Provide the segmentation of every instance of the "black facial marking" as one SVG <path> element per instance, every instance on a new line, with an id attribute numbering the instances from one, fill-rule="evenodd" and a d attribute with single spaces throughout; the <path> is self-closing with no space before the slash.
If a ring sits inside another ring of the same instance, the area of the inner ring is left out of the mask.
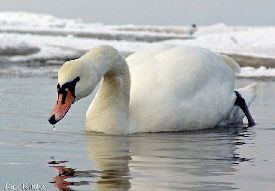
<path id="1" fill-rule="evenodd" d="M 73 80 L 73 81 L 65 83 L 65 84 L 61 86 L 58 83 L 57 88 L 58 94 L 63 94 L 62 101 L 62 105 L 65 104 L 66 96 L 67 98 L 67 93 L 66 89 L 68 89 L 74 97 L 74 98 L 76 97 L 75 94 L 75 88 L 76 84 L 80 79 L 80 77 L 78 77 Z"/>
<path id="2" fill-rule="evenodd" d="M 64 91 L 62 98 L 62 105 L 65 104 L 66 99 L 67 95 L 67 91 Z"/>

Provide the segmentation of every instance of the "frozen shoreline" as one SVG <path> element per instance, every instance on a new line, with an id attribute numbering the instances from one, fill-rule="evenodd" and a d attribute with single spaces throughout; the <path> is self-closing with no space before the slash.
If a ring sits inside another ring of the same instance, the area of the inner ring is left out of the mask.
<path id="1" fill-rule="evenodd" d="M 211 50 L 217 52 L 228 55 L 238 62 L 243 67 L 254 67 L 254 74 L 252 70 L 244 70 L 247 75 L 261 74 L 257 72 L 261 67 L 262 75 L 274 76 L 273 68 L 275 68 L 275 26 L 267 26 L 263 27 L 251 26 L 228 26 L 222 23 L 210 26 L 199 26 L 194 30 L 188 26 L 146 26 L 124 25 L 105 25 L 98 23 L 84 23 L 80 20 L 56 18 L 50 15 L 18 12 L 0 12 L 0 63 L 27 63 L 40 62 L 46 65 L 55 64 L 60 64 L 67 60 L 78 58 L 91 48 L 101 44 L 108 44 L 115 47 L 126 56 L 142 49 L 162 43 L 172 43 L 185 46 L 200 46 Z M 268 69 L 263 70 L 262 66 Z"/>
<path id="2" fill-rule="evenodd" d="M 269 68 L 275 68 L 275 58 L 256 57 L 254 56 L 245 55 L 231 54 L 226 54 L 230 57 L 233 58 L 236 62 L 240 64 L 241 67 L 253 67 L 258 68 L 262 66 Z"/>
<path id="3" fill-rule="evenodd" d="M 29 78 L 38 77 L 55 78 L 57 77 L 57 73 L 60 67 L 63 62 L 61 61 L 57 61 L 59 62 L 54 62 L 46 64 L 44 63 L 39 62 L 11 63 L 0 63 L 1 67 L 0 68 L 0 78 Z M 241 67 L 241 72 L 242 73 L 236 74 L 236 78 L 251 78 L 259 80 L 270 80 L 274 81 L 275 79 L 275 68 L 269 68 L 262 66 L 258 68 L 252 67 Z"/>

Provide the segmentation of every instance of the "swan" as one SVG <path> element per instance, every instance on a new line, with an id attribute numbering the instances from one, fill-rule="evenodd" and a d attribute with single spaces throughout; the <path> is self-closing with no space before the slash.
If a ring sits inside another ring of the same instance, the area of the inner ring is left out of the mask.
<path id="1" fill-rule="evenodd" d="M 108 45 L 100 45 L 92 49 L 80 58 L 65 62 L 58 72 L 58 83 L 57 87 L 58 99 L 56 105 L 47 120 L 54 125 L 64 117 L 73 103 L 91 94 L 101 80 L 100 87 L 86 114 L 86 130 L 111 134 L 129 134 L 143 132 L 159 132 L 172 131 L 195 130 L 210 128 L 221 125 L 240 122 L 246 116 L 251 127 L 255 123 L 248 109 L 255 97 L 255 90 L 256 84 L 252 84 L 244 88 L 234 91 L 235 81 L 235 73 L 240 72 L 240 66 L 231 58 L 200 47 L 179 46 L 174 44 L 163 44 L 133 53 L 127 59 L 116 49 Z"/>

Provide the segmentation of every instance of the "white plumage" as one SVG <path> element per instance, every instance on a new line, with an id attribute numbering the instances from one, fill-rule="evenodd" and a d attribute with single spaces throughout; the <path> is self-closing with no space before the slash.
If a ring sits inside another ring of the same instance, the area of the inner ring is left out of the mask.
<path id="1" fill-rule="evenodd" d="M 95 98 L 87 111 L 86 120 L 86 130 L 91 131 L 95 131 L 112 134 L 125 134 L 141 132 L 152 132 L 194 130 L 216 127 L 217 125 L 238 122 L 243 118 L 244 114 L 237 108 L 232 112 L 236 98 L 234 91 L 235 79 L 235 73 L 240 71 L 239 65 L 232 59 L 223 55 L 216 54 L 206 49 L 195 47 L 185 47 L 172 44 L 166 44 L 140 51 L 130 56 L 125 60 L 123 56 L 114 48 L 106 45 L 97 47 L 91 50 L 80 58 L 72 61 L 66 62 L 59 71 L 58 78 L 59 84 L 61 85 L 74 79 L 80 76 L 80 81 L 76 84 L 75 91 L 76 101 L 91 93 L 100 80 L 101 82 L 100 88 Z M 240 91 L 249 106 L 254 99 L 255 83 Z"/>

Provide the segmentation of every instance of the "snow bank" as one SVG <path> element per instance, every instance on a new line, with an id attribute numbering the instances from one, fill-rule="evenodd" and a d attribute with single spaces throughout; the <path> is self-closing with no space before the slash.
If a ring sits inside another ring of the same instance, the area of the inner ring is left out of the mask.
<path id="1" fill-rule="evenodd" d="M 190 40 L 171 40 L 165 42 L 169 42 L 184 45 L 200 46 L 214 51 L 226 54 L 233 54 L 251 56 L 258 57 L 271 58 L 275 58 L 275 27 L 229 27 L 222 24 L 218 24 L 218 25 L 200 28 L 196 34 L 197 38 Z"/>
<path id="2" fill-rule="evenodd" d="M 31 44 L 31 43 L 24 40 L 20 40 L 20 36 L 16 35 L 0 34 L 1 43 L 0 48 L 0 55 L 6 55 L 10 56 L 19 55 L 25 55 L 34 54 L 40 51 L 40 48 L 34 44 Z"/>
<path id="3" fill-rule="evenodd" d="M 197 31 L 196 35 L 200 36 L 203 35 L 211 34 L 211 35 L 215 34 L 219 34 L 231 32 L 234 30 L 233 28 L 228 26 L 223 23 L 217 23 L 219 24 L 212 25 L 210 26 L 202 27 Z"/>
<path id="4" fill-rule="evenodd" d="M 0 12 L 0 24 L 1 28 L 12 28 L 14 27 L 18 29 L 23 28 L 81 28 L 82 25 L 83 27 L 83 23 L 78 19 L 63 19 L 57 18 L 51 15 L 44 14 L 40 14 L 21 12 Z"/>
<path id="5" fill-rule="evenodd" d="M 0 34 L 0 39 L 4 38 L 9 39 L 9 43 L 3 46 L 0 45 L 0 52 L 6 52 L 9 47 L 8 44 L 18 48 L 18 49 L 23 51 L 27 48 L 30 51 L 23 55 L 9 55 L 5 57 L 11 62 L 20 62 L 41 61 L 43 62 L 49 60 L 64 60 L 73 59 L 80 56 L 93 47 L 102 44 L 108 44 L 118 49 L 126 55 L 127 55 L 143 48 L 149 47 L 150 43 L 137 42 L 119 41 L 109 41 L 96 39 L 86 38 L 77 38 L 72 36 L 64 37 L 60 36 L 54 37 L 48 36 L 34 35 L 26 34 L 22 35 L 12 34 Z M 35 48 L 39 50 L 38 52 L 30 52 L 31 48 Z M 35 44 L 37 46 L 32 46 Z"/>
<path id="6" fill-rule="evenodd" d="M 148 42 L 171 39 L 177 38 L 182 39 L 190 38 L 190 35 L 184 33 L 183 27 L 175 29 L 173 28 L 169 30 L 168 28 L 158 27 L 154 28 L 148 27 L 143 28 L 140 30 L 132 28 L 132 29 L 126 26 L 104 25 L 98 23 L 94 23 L 90 24 L 84 23 L 80 20 L 68 19 L 62 19 L 51 16 L 51 15 L 16 12 L 8 12 L 4 13 L 0 13 L 0 31 L 9 33 L 30 34 L 48 35 L 55 36 L 65 36 L 72 35 L 76 37 L 84 37 L 101 39 L 110 40 L 117 40 L 140 41 L 150 41 Z M 182 31 L 179 33 L 178 31 Z"/>
<path id="7" fill-rule="evenodd" d="M 246 67 L 242 67 L 241 69 L 241 73 L 236 76 L 245 77 L 275 77 L 275 68 L 267 68 L 263 66 L 259 67 L 261 68 Z"/>
<path id="8" fill-rule="evenodd" d="M 228 26 L 222 23 L 210 26 L 199 26 L 194 36 L 186 34 L 191 27 L 181 26 L 146 26 L 124 25 L 119 26 L 111 25 L 105 25 L 98 23 L 84 23 L 78 19 L 63 19 L 54 17 L 50 15 L 18 12 L 17 13 L 5 12 L 0 12 L 0 61 L 19 62 L 58 60 L 64 60 L 76 58 L 95 46 L 101 44 L 108 44 L 115 47 L 126 55 L 159 43 L 172 43 L 184 45 L 200 46 L 223 54 L 252 56 L 259 58 L 270 58 L 273 66 L 273 58 L 275 61 L 275 26 L 263 27 L 236 27 Z"/>

